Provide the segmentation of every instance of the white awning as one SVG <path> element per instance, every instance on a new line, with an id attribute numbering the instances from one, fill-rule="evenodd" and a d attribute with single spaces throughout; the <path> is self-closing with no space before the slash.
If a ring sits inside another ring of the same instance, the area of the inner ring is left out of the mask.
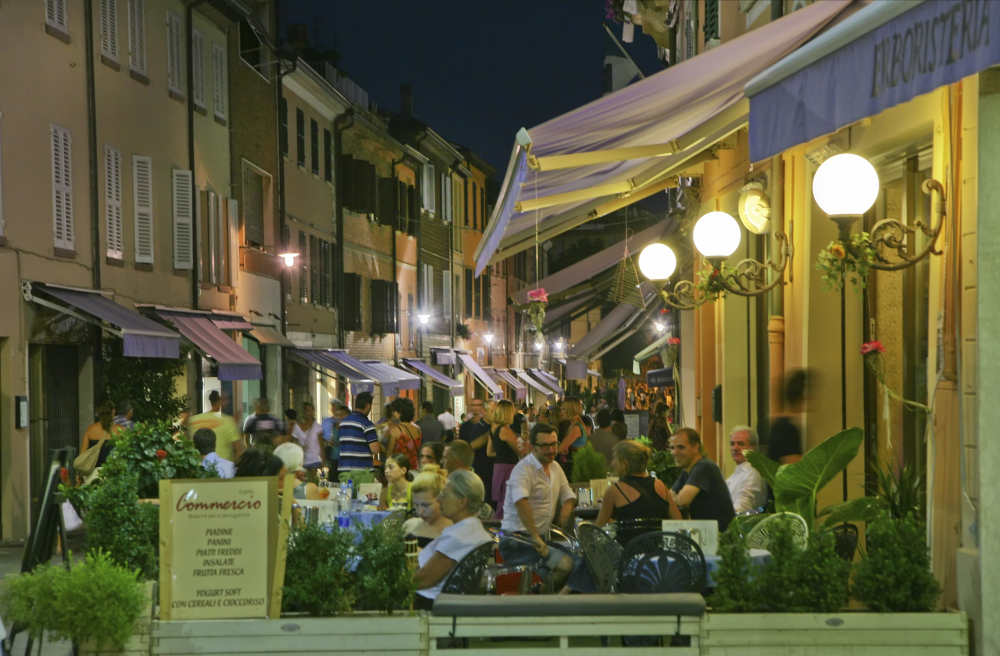
<path id="1" fill-rule="evenodd" d="M 640 317 L 648 313 L 654 306 L 659 308 L 659 300 L 656 294 L 656 288 L 654 284 L 648 281 L 641 284 L 641 291 L 646 304 L 639 307 L 627 302 L 621 303 L 604 317 L 599 323 L 570 349 L 570 354 L 579 359 L 592 359 L 591 354 L 630 326 Z"/>

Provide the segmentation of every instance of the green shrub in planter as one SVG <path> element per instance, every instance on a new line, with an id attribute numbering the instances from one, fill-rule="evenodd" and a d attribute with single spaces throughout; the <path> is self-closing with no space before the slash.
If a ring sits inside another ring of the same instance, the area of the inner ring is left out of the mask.
<path id="1" fill-rule="evenodd" d="M 402 525 L 390 527 L 382 523 L 371 527 L 359 526 L 360 540 L 355 547 L 355 553 L 359 559 L 356 571 L 356 590 L 357 608 L 361 610 L 376 610 L 392 614 L 394 610 L 409 608 L 416 590 L 415 573 L 408 569 Z"/>
<path id="2" fill-rule="evenodd" d="M 926 612 L 934 608 L 942 591 L 931 571 L 924 525 L 911 515 L 896 519 L 884 514 L 867 526 L 867 550 L 855 569 L 852 596 L 875 612 Z"/>
<path id="3" fill-rule="evenodd" d="M 158 578 L 158 557 L 159 505 L 138 502 L 137 481 L 134 476 L 123 475 L 101 482 L 90 494 L 90 507 L 86 516 L 88 549 L 105 551 L 111 560 L 137 573 L 143 580 L 154 580 Z"/>
<path id="4" fill-rule="evenodd" d="M 175 439 L 171 424 L 164 422 L 137 425 L 116 436 L 115 446 L 100 473 L 100 479 L 109 480 L 125 475 L 136 476 L 139 498 L 159 498 L 159 480 L 164 479 L 187 479 L 218 478 L 217 472 L 202 467 L 201 456 L 190 439 Z"/>
<path id="5" fill-rule="evenodd" d="M 657 479 L 661 481 L 670 489 L 680 475 L 681 469 L 675 462 L 672 455 L 668 449 L 654 452 L 650 462 L 649 469 L 655 473 Z"/>
<path id="6" fill-rule="evenodd" d="M 47 636 L 57 639 L 56 630 L 59 624 L 59 607 L 53 594 L 57 581 L 67 576 L 67 570 L 61 566 L 42 565 L 32 572 L 16 575 L 10 575 L 0 582 L 0 617 L 16 629 L 24 631 L 34 640 L 41 644 Z"/>
<path id="7" fill-rule="evenodd" d="M 763 605 L 757 580 L 760 569 L 751 559 L 745 531 L 740 530 L 738 523 L 741 518 L 737 517 L 731 523 L 727 530 L 719 536 L 718 554 L 720 558 L 719 567 L 713 576 L 715 587 L 711 601 L 712 609 L 719 612 L 736 613 L 758 612 Z"/>
<path id="8" fill-rule="evenodd" d="M 795 541 L 791 520 L 778 521 L 770 534 L 768 549 L 771 555 L 771 561 L 763 566 L 757 579 L 759 596 L 765 612 L 837 612 L 847 603 L 851 565 L 836 554 L 834 536 L 829 533 L 811 533 L 806 549 L 801 549 Z"/>
<path id="9" fill-rule="evenodd" d="M 327 531 L 317 524 L 307 524 L 293 530 L 289 539 L 283 593 L 283 610 L 305 612 L 313 616 L 332 616 L 336 614 L 350 612 L 354 603 L 354 587 L 349 565 L 355 536 L 352 531 L 342 530 Z"/>
<path id="10" fill-rule="evenodd" d="M 603 454 L 595 450 L 590 444 L 575 451 L 572 462 L 572 468 L 570 480 L 575 483 L 584 483 L 596 479 L 606 478 L 608 473 L 608 464 Z"/>

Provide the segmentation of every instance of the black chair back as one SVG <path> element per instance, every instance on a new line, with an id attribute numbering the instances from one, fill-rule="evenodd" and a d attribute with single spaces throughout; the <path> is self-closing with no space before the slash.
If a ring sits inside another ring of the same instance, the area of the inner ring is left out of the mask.
<path id="1" fill-rule="evenodd" d="M 469 553 L 459 562 L 455 566 L 449 574 L 442 588 L 442 593 L 466 595 L 480 594 L 482 590 L 485 569 L 489 558 L 494 554 L 495 542 L 491 541 L 478 547 Z"/>
<path id="2" fill-rule="evenodd" d="M 850 562 L 854 561 L 854 556 L 858 547 L 859 539 L 859 530 L 857 526 L 852 524 L 841 524 L 830 530 L 835 539 L 835 550 L 838 556 L 844 560 Z"/>
<path id="3" fill-rule="evenodd" d="M 608 535 L 603 529 L 590 522 L 583 522 L 577 528 L 577 536 L 585 562 L 593 578 L 597 593 L 610 593 L 614 590 L 623 549 L 619 543 Z"/>
<path id="4" fill-rule="evenodd" d="M 707 578 L 707 563 L 700 547 L 693 539 L 678 533 L 661 531 L 643 535 L 632 540 L 624 549 L 618 574 L 618 591 L 622 593 L 643 593 L 704 592 Z"/>

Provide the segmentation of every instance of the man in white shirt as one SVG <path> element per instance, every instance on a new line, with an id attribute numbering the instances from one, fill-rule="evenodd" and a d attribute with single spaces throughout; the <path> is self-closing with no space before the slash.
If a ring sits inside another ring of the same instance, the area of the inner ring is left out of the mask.
<path id="1" fill-rule="evenodd" d="M 499 549 L 505 563 L 513 565 L 542 565 L 553 572 L 553 590 L 562 589 L 574 566 L 574 558 L 545 539 L 553 522 L 562 527 L 571 525 L 576 498 L 560 465 L 554 463 L 559 443 L 557 430 L 548 424 L 537 423 L 530 433 L 531 453 L 517 464 L 512 471 L 508 482 L 502 524 L 503 533 L 512 535 L 501 539 Z"/>
<path id="2" fill-rule="evenodd" d="M 202 428 L 196 431 L 193 437 L 193 441 L 196 448 L 202 456 L 202 466 L 206 469 L 210 469 L 214 467 L 220 478 L 233 478 L 235 474 L 235 464 L 220 457 L 215 451 L 217 439 L 214 430 Z"/>
<path id="3" fill-rule="evenodd" d="M 758 435 L 752 428 L 745 426 L 737 426 L 731 430 L 730 439 L 730 445 L 732 457 L 737 466 L 735 471 L 726 480 L 733 503 L 735 512 L 739 514 L 765 506 L 767 502 L 767 494 L 766 485 L 759 474 L 745 458 L 744 450 L 758 450 L 759 440 Z"/>
<path id="4" fill-rule="evenodd" d="M 458 423 L 453 414 L 452 408 L 448 407 L 443 413 L 439 414 L 437 418 L 442 424 L 444 430 L 444 434 L 441 439 L 446 442 L 450 441 L 456 437 L 455 431 L 457 427 Z"/>

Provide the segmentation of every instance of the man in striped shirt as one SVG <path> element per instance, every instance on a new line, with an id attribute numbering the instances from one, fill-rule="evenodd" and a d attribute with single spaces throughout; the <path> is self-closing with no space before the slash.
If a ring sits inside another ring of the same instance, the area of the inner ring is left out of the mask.
<path id="1" fill-rule="evenodd" d="M 340 454 L 339 471 L 367 470 L 371 471 L 375 468 L 373 461 L 377 456 L 381 449 L 375 426 L 368 418 L 372 408 L 373 395 L 369 392 L 361 392 L 354 397 L 354 410 L 341 420 L 339 430 Z"/>

